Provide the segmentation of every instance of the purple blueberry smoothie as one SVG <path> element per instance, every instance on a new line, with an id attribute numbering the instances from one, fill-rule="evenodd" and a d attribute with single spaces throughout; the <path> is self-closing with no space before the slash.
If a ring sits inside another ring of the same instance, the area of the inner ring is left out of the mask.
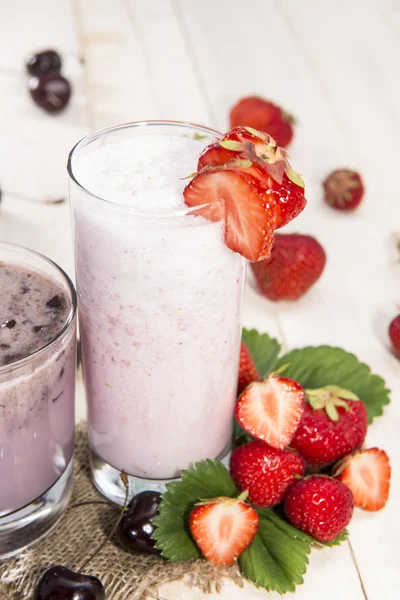
<path id="1" fill-rule="evenodd" d="M 70 463 L 73 452 L 75 373 L 75 318 L 68 293 L 60 283 L 46 274 L 18 264 L 0 262 L 0 497 L 0 526 L 1 518 L 29 504 L 40 496 L 56 482 Z"/>

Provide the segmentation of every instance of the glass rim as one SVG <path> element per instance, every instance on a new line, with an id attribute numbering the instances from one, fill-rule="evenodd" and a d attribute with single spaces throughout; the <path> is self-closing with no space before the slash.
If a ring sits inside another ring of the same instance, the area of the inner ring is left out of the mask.
<path id="1" fill-rule="evenodd" d="M 162 120 L 147 120 L 145 121 L 138 121 L 128 122 L 98 130 L 85 136 L 75 144 L 68 155 L 67 166 L 68 175 L 70 179 L 79 189 L 83 194 L 97 201 L 105 203 L 114 210 L 123 211 L 139 216 L 145 216 L 153 218 L 162 218 L 181 217 L 193 213 L 210 204 L 210 202 L 200 206 L 189 207 L 176 209 L 145 209 L 117 203 L 93 193 L 82 185 L 75 176 L 72 163 L 77 152 L 86 146 L 98 139 L 109 134 L 127 129 L 151 127 L 161 127 L 166 126 L 179 128 L 183 130 L 190 130 L 194 132 L 198 132 L 203 135 L 218 139 L 222 138 L 223 134 L 213 128 L 186 121 Z"/>
<path id="2" fill-rule="evenodd" d="M 77 310 L 77 296 L 75 288 L 71 279 L 67 273 L 56 263 L 51 259 L 41 253 L 21 245 L 0 241 L 0 250 L 3 248 L 12 250 L 23 251 L 38 258 L 56 269 L 61 275 L 65 282 L 71 297 L 71 307 L 67 318 L 61 329 L 43 346 L 24 357 L 9 364 L 0 366 L 0 375 L 9 370 L 14 370 L 29 363 L 33 359 L 35 359 L 42 354 L 60 339 L 65 332 L 69 329 L 75 318 Z"/>

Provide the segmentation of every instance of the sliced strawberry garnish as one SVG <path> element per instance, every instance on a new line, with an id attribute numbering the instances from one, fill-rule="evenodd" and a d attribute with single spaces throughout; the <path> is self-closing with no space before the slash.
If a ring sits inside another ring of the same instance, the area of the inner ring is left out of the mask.
<path id="1" fill-rule="evenodd" d="M 254 509 L 240 500 L 235 498 L 219 497 L 211 500 L 207 500 L 194 508 L 189 518 L 189 526 L 193 537 L 205 557 L 215 565 L 232 565 L 238 557 L 252 541 L 258 530 L 258 514 Z"/>
<path id="2" fill-rule="evenodd" d="M 241 341 L 240 360 L 239 366 L 238 387 L 238 394 L 242 393 L 245 388 L 252 382 L 260 380 L 260 376 L 249 351 L 245 343 Z"/>
<path id="3" fill-rule="evenodd" d="M 256 382 L 248 386 L 239 398 L 236 407 L 236 418 L 241 426 L 254 437 L 277 449 L 283 449 L 289 445 L 301 420 L 305 406 L 305 396 L 303 388 L 296 381 L 281 377 L 271 376 L 261 382 Z"/>
<path id="4" fill-rule="evenodd" d="M 229 161 L 237 159 L 239 157 L 239 153 L 225 148 L 221 146 L 220 142 L 216 142 L 206 147 L 200 155 L 197 168 L 199 173 L 204 167 L 209 166 L 219 166 L 227 164 Z"/>
<path id="5" fill-rule="evenodd" d="M 185 203 L 191 207 L 213 204 L 214 208 L 212 220 L 219 220 L 225 217 L 225 242 L 228 247 L 251 261 L 256 261 L 269 256 L 273 241 L 273 232 L 276 226 L 275 205 L 273 198 L 266 198 L 256 179 L 249 174 L 245 174 L 228 168 L 211 168 L 198 173 L 184 190 Z M 209 219 L 210 207 L 206 206 L 204 214 L 200 208 L 199 213 Z"/>
<path id="6" fill-rule="evenodd" d="M 223 146 L 224 150 L 237 154 L 243 159 L 249 159 L 263 171 L 265 176 L 261 176 L 258 168 L 258 175 L 262 180 L 262 185 L 272 193 L 278 209 L 277 218 L 277 228 L 283 226 L 300 214 L 307 204 L 304 194 L 304 184 L 301 178 L 291 167 L 288 160 L 286 151 L 279 147 L 271 136 L 267 134 L 248 127 L 236 127 L 227 133 L 219 144 Z"/>
<path id="7" fill-rule="evenodd" d="M 380 449 L 375 447 L 365 450 L 356 452 L 344 458 L 337 466 L 334 471 L 334 476 L 343 482 L 353 493 L 355 505 L 370 511 L 377 511 L 384 507 L 388 499 L 390 486 L 391 470 L 389 459 L 386 453 Z"/>

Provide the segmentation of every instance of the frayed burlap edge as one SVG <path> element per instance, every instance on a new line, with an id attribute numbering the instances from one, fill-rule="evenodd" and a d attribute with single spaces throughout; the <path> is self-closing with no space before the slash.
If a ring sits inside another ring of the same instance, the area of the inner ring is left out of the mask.
<path id="1" fill-rule="evenodd" d="M 60 564 L 77 571 L 88 556 L 112 528 L 118 517 L 118 508 L 110 505 L 92 505 L 75 508 L 65 513 L 51 534 L 45 539 L 16 558 L 0 563 L 0 600 L 32 600 L 34 586 L 43 572 L 52 565 Z M 217 568 L 202 559 L 180 563 L 168 563 L 157 556 L 132 554 L 123 550 L 116 541 L 108 542 L 85 570 L 85 573 L 97 576 L 103 583 L 106 589 L 106 598 L 112 600 L 147 600 L 158 598 L 157 591 L 161 585 L 179 580 L 186 576 L 185 583 L 200 588 L 203 593 L 220 592 L 223 579 L 228 577 L 241 587 L 242 581 L 237 567 Z M 87 454 L 87 433 L 86 424 L 82 423 L 77 426 L 74 471 L 74 486 L 70 504 L 91 500 L 103 499 L 90 482 L 90 472 Z"/>

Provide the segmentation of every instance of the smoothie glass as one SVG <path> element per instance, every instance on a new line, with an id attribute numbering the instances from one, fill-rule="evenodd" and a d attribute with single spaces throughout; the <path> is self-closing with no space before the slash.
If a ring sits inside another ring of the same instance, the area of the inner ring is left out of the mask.
<path id="1" fill-rule="evenodd" d="M 67 505 L 72 487 L 76 350 L 76 297 L 73 285 L 67 275 L 54 263 L 38 253 L 10 244 L 0 243 L 0 265 L 12 275 L 17 270 L 38 278 L 29 295 L 28 288 L 22 290 L 18 302 L 31 302 L 33 296 L 40 304 L 47 287 L 61 297 L 64 306 L 61 326 L 47 338 L 43 337 L 43 346 L 30 352 L 28 346 L 24 357 L 8 357 L 14 362 L 0 366 L 0 558 L 6 558 L 21 551 L 45 535 L 53 527 Z M 6 289 L 1 290 L 7 306 L 16 304 L 16 298 Z M 42 328 L 27 321 L 23 324 L 29 329 Z M 15 316 L 17 320 L 22 318 L 20 304 Z M 5 334 L 12 337 L 14 330 L 10 328 Z M 3 338 L 2 350 L 8 347 Z M 46 309 L 49 315 L 55 306 Z M 38 281 L 43 289 L 36 289 Z M 20 331 L 14 335 L 24 336 Z"/>
<path id="2" fill-rule="evenodd" d="M 188 138 L 199 140 L 196 157 L 206 145 L 220 137 L 214 130 L 186 123 L 174 122 L 140 122 L 122 125 L 92 134 L 78 143 L 70 154 L 68 166 L 75 245 L 77 287 L 84 381 L 87 398 L 91 469 L 94 484 L 110 500 L 122 504 L 125 494 L 120 478 L 121 470 L 129 475 L 130 496 L 142 490 L 150 489 L 162 491 L 166 482 L 179 476 L 182 468 L 189 468 L 196 460 L 227 457 L 232 431 L 241 337 L 241 320 L 245 275 L 245 261 L 240 255 L 229 250 L 223 242 L 224 222 L 207 220 L 199 215 L 199 208 L 191 209 L 185 206 L 180 192 L 181 209 L 163 207 L 163 189 L 158 191 L 158 204 L 146 208 L 119 203 L 111 194 L 103 197 L 86 188 L 78 174 L 83 159 L 107 145 L 125 143 L 127 139 L 140 148 L 145 136 L 164 136 L 184 153 Z M 190 172 L 180 171 L 182 179 L 197 169 L 195 160 Z M 149 174 L 147 194 L 151 195 L 152 179 Z M 146 177 L 146 162 L 140 166 L 142 176 Z M 113 178 L 113 172 L 109 169 L 106 177 Z M 139 167 L 132 163 L 132 173 Z"/>

